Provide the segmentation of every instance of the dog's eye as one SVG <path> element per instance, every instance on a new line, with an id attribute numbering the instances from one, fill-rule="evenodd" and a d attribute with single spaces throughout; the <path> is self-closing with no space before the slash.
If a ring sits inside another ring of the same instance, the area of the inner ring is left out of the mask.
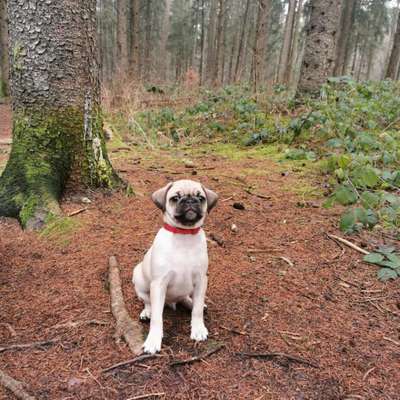
<path id="1" fill-rule="evenodd" d="M 198 197 L 201 202 L 205 202 L 206 200 L 206 198 L 204 196 L 200 195 Z"/>
<path id="2" fill-rule="evenodd" d="M 176 202 L 180 199 L 179 198 L 178 196 L 174 196 L 170 198 L 170 201 L 175 202 Z"/>

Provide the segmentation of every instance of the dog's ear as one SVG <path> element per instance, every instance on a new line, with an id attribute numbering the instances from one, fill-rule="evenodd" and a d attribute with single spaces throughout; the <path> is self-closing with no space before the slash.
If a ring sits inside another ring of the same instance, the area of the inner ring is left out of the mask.
<path id="1" fill-rule="evenodd" d="M 202 187 L 205 193 L 207 201 L 207 212 L 209 212 L 214 208 L 217 203 L 218 199 L 218 195 L 213 191 L 203 186 Z"/>
<path id="2" fill-rule="evenodd" d="M 151 197 L 156 206 L 162 210 L 163 212 L 165 211 L 166 201 L 167 194 L 173 183 L 169 182 L 167 185 L 160 189 L 154 192 Z"/>

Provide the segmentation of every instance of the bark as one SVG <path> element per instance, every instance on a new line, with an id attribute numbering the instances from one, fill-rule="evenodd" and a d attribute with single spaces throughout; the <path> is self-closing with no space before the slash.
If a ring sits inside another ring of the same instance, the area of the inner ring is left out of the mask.
<path id="1" fill-rule="evenodd" d="M 258 0 L 258 7 L 256 27 L 254 49 L 254 58 L 253 60 L 254 64 L 253 66 L 254 70 L 253 74 L 254 78 L 254 91 L 257 91 L 258 84 L 262 81 L 262 79 L 265 75 L 265 63 L 267 42 L 268 24 L 268 19 L 270 11 L 270 0 Z"/>
<path id="2" fill-rule="evenodd" d="M 400 13 L 399 11 L 398 15 L 396 31 L 393 45 L 387 70 L 386 73 L 386 78 L 389 78 L 394 80 L 397 79 L 399 69 L 400 57 Z"/>
<path id="3" fill-rule="evenodd" d="M 8 96 L 9 92 L 9 69 L 8 46 L 8 26 L 7 17 L 6 0 L 0 0 L 0 95 Z"/>
<path id="4" fill-rule="evenodd" d="M 239 43 L 238 47 L 238 51 L 235 69 L 234 78 L 235 83 L 238 79 L 239 75 L 239 71 L 241 63 L 243 57 L 245 41 L 246 32 L 246 28 L 249 11 L 250 5 L 250 0 L 247 0 L 242 24 L 240 30 Z"/>
<path id="5" fill-rule="evenodd" d="M 224 51 L 223 43 L 225 12 L 225 0 L 219 0 L 219 7 L 217 23 L 216 38 L 216 47 L 214 64 L 212 72 L 213 83 L 216 84 L 218 79 L 220 69 L 222 65 L 222 55 Z"/>
<path id="6" fill-rule="evenodd" d="M 146 23 L 145 38 L 144 59 L 144 63 L 145 67 L 144 72 L 144 78 L 148 81 L 150 78 L 152 65 L 151 64 L 151 35 L 152 23 L 151 19 L 152 15 L 151 11 L 152 9 L 152 0 L 146 0 L 145 5 L 146 3 Z"/>
<path id="7" fill-rule="evenodd" d="M 108 159 L 102 132 L 102 120 L 100 110 L 99 70 L 97 57 L 96 14 L 96 0 L 82 2 L 78 0 L 35 2 L 27 0 L 8 0 L 10 43 L 11 90 L 13 109 L 13 142 L 10 157 L 0 180 L 0 215 L 19 218 L 23 226 L 29 229 L 39 229 L 49 216 L 60 213 L 58 201 L 67 183 L 73 186 L 112 187 L 120 182 Z"/>
<path id="8" fill-rule="evenodd" d="M 336 60 L 334 74 L 338 76 L 345 74 L 346 69 L 349 57 L 348 58 L 349 51 L 351 32 L 354 22 L 354 16 L 355 12 L 356 0 L 348 0 L 343 2 L 343 11 L 341 16 L 339 36 L 338 40 L 336 56 Z"/>
<path id="9" fill-rule="evenodd" d="M 123 75 L 126 75 L 128 68 L 128 5 L 127 0 L 117 0 L 117 46 L 118 52 L 117 52 L 119 72 Z"/>
<path id="10" fill-rule="evenodd" d="M 341 10 L 341 0 L 312 0 L 310 5 L 311 9 L 311 16 L 307 31 L 305 52 L 301 68 L 300 79 L 297 95 L 309 94 L 314 95 L 318 94 L 321 86 L 326 82 L 328 77 L 332 76 L 335 64 L 335 60 L 337 32 Z"/>
<path id="11" fill-rule="evenodd" d="M 278 76 L 278 82 L 288 84 L 290 79 L 290 65 L 289 63 L 293 40 L 295 17 L 296 6 L 297 0 L 289 0 L 289 4 L 288 13 L 285 24 L 283 43 L 280 55 L 279 69 Z"/>
<path id="12" fill-rule="evenodd" d="M 0 385 L 4 386 L 6 388 L 14 394 L 17 399 L 24 400 L 35 400 L 35 398 L 27 393 L 24 387 L 25 385 L 21 382 L 16 380 L 1 370 L 0 371 Z"/>

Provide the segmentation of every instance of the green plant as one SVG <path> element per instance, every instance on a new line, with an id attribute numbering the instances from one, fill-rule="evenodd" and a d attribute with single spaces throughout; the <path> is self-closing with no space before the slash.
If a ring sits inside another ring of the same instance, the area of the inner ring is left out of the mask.
<path id="1" fill-rule="evenodd" d="M 400 277 L 400 259 L 399 255 L 395 253 L 395 247 L 380 246 L 375 252 L 369 254 L 364 257 L 364 261 L 373 264 L 383 267 L 378 270 L 377 276 L 379 280 L 384 281 Z"/>

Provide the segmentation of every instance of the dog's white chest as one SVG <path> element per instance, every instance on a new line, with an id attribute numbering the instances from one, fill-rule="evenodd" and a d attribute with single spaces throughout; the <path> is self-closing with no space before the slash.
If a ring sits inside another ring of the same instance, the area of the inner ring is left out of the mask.
<path id="1" fill-rule="evenodd" d="M 208 266 L 208 261 L 206 240 L 204 232 L 202 231 L 195 235 L 188 235 L 174 234 L 162 228 L 158 233 L 154 241 L 151 254 L 151 270 L 153 279 L 161 277 L 172 270 L 173 276 L 169 283 L 167 291 L 167 298 L 172 300 L 189 295 L 193 292 L 193 288 L 197 281 L 206 274 Z"/>

